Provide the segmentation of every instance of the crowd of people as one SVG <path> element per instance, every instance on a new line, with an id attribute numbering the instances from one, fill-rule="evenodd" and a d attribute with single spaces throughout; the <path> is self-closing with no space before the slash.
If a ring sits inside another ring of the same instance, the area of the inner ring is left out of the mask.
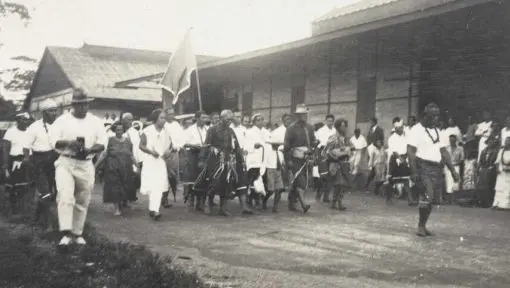
<path id="1" fill-rule="evenodd" d="M 347 191 L 362 190 L 384 196 L 388 204 L 393 203 L 393 198 L 407 196 L 408 204 L 419 208 L 418 236 L 434 235 L 425 227 L 434 203 L 454 202 L 483 207 L 510 209 L 510 116 L 503 127 L 485 111 L 483 122 L 476 124 L 472 119 L 464 134 L 452 117 L 443 117 L 437 105 L 429 103 L 419 121 L 410 116 L 405 126 L 403 119 L 395 116 L 389 138 L 374 117 L 365 137 L 356 126 L 351 137 L 349 123 L 344 119 L 326 114 L 323 124 L 311 125 L 308 121 L 308 108 L 303 104 L 297 105 L 294 114 L 283 114 L 280 125 L 269 124 L 262 114 L 246 115 L 228 110 L 208 115 L 201 111 L 179 123 L 173 108 L 153 110 L 146 123 L 135 121 L 131 113 L 122 113 L 119 120 L 101 119 L 88 112 L 89 97 L 79 88 L 73 92 L 72 112 L 58 116 L 58 106 L 49 98 L 41 102 L 42 118 L 33 122 L 27 112 L 18 113 L 16 126 L 9 129 L 4 136 L 0 184 L 4 184 L 12 210 L 16 212 L 18 199 L 33 183 L 38 193 L 37 217 L 56 200 L 59 228 L 63 235 L 59 245 L 86 244 L 82 234 L 93 189 L 97 179 L 103 184 L 103 203 L 112 203 L 114 215 L 120 216 L 137 198 L 138 193 L 148 196 L 148 216 L 156 221 L 162 217 L 161 208 L 172 207 L 180 182 L 188 209 L 209 214 L 217 207 L 221 215 L 230 216 L 227 206 L 228 201 L 237 198 L 243 214 L 252 214 L 254 210 L 266 210 L 272 197 L 272 212 L 279 212 L 282 193 L 288 192 L 288 210 L 307 213 L 310 207 L 305 198 L 305 192 L 315 189 L 317 200 L 328 203 L 332 209 L 344 211 L 343 197 Z M 219 206 L 214 202 L 219 197 Z"/>

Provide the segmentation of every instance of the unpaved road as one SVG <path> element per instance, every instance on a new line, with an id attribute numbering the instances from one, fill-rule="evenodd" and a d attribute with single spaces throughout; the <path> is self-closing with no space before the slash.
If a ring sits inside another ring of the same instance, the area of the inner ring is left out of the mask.
<path id="1" fill-rule="evenodd" d="M 414 235 L 417 218 L 416 208 L 410 208 L 403 202 L 387 207 L 382 199 L 365 195 L 347 195 L 345 203 L 349 210 L 335 213 L 322 204 L 313 203 L 311 211 L 307 216 L 282 210 L 277 216 L 268 211 L 252 216 L 240 216 L 237 201 L 230 203 L 229 207 L 234 217 L 207 216 L 196 213 L 189 213 L 182 201 L 170 209 L 165 209 L 162 221 L 155 223 L 147 217 L 147 203 L 144 197 L 123 217 L 113 217 L 111 207 L 101 204 L 100 189 L 96 189 L 88 220 L 103 234 L 115 240 L 143 244 L 157 252 L 175 258 L 175 263 L 199 274 L 204 280 L 220 284 L 226 287 L 280 288 L 359 287 L 510 287 L 510 212 L 506 212 L 448 206 L 435 207 L 429 226 L 438 235 L 434 238 L 419 238 Z"/>

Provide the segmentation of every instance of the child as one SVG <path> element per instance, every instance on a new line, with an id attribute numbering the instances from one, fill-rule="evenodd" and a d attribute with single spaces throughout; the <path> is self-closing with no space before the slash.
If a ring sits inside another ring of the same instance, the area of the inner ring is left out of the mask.
<path id="1" fill-rule="evenodd" d="M 375 195 L 379 195 L 381 187 L 386 180 L 386 175 L 387 153 L 384 148 L 381 140 L 379 139 L 374 142 L 374 149 L 370 149 L 369 160 L 369 168 L 371 169 L 373 177 L 369 179 L 369 182 L 373 180 L 375 184 L 375 188 L 374 193 Z"/>
<path id="2" fill-rule="evenodd" d="M 447 149 L 451 157 L 455 170 L 460 174 L 460 168 L 463 164 L 464 160 L 464 151 L 463 147 L 458 146 L 458 139 L 456 135 L 449 135 L 449 142 L 450 144 Z M 460 189 L 459 183 L 455 183 L 451 174 L 447 167 L 445 167 L 445 173 L 444 171 L 445 176 L 446 188 L 446 199 L 447 203 L 452 204 L 453 200 L 453 193 L 459 191 Z"/>

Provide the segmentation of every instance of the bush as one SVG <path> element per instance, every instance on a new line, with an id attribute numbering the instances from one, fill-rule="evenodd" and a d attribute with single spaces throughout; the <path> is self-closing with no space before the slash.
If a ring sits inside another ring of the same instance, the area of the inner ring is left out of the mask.
<path id="1" fill-rule="evenodd" d="M 75 247 L 68 251 L 57 251 L 55 244 L 58 235 L 49 235 L 31 227 L 18 225 L 11 231 L 0 228 L 0 287 L 28 287 L 32 288 L 47 287 L 57 288 L 110 287 L 134 287 L 138 288 L 169 287 L 191 287 L 195 288 L 212 287 L 199 280 L 196 274 L 188 273 L 178 268 L 170 266 L 171 262 L 170 258 L 163 258 L 152 253 L 142 246 L 125 243 L 114 243 L 98 235 L 88 226 L 85 233 L 88 244 L 82 248 Z"/>

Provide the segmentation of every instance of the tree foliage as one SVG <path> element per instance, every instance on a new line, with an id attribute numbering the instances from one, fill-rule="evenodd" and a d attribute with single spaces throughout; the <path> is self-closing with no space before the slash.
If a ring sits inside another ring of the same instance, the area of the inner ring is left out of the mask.
<path id="1" fill-rule="evenodd" d="M 10 80 L 7 83 L 3 84 L 0 78 L 0 85 L 4 85 L 7 90 L 28 90 L 35 75 L 35 71 L 18 67 L 17 67 L 0 70 L 0 76 L 9 75 Z M 16 16 L 27 24 L 31 17 L 29 9 L 24 5 L 16 2 L 0 0 L 0 20 L 10 16 Z M 17 61 L 20 61 L 30 63 L 37 63 L 35 59 L 25 56 L 17 56 L 10 59 Z M 2 25 L 0 25 L 0 49 L 2 45 L 1 38 Z M 0 105 L 5 106 L 4 103 L 0 103 Z"/>
<path id="2" fill-rule="evenodd" d="M 0 18 L 2 18 L 11 15 L 18 15 L 21 20 L 26 21 L 30 20 L 31 16 L 29 10 L 25 5 L 13 2 L 9 2 L 1 0 L 0 1 Z"/>

